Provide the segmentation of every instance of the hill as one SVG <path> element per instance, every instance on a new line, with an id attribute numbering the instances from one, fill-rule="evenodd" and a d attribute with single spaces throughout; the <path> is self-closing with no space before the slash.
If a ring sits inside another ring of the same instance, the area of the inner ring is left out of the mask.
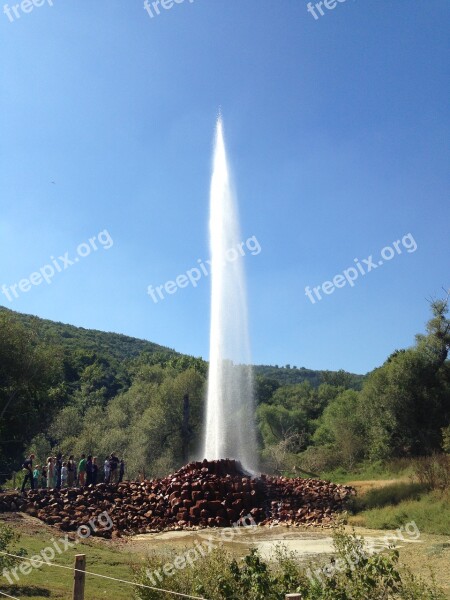
<path id="1" fill-rule="evenodd" d="M 106 354 L 119 361 L 137 358 L 142 352 L 153 353 L 157 352 L 169 355 L 180 355 L 173 350 L 152 342 L 120 334 L 84 328 L 40 318 L 35 316 L 19 313 L 0 306 L 0 314 L 5 313 L 15 317 L 23 325 L 34 330 L 40 338 L 53 342 L 70 350 L 77 348 L 101 354 Z"/>
<path id="2" fill-rule="evenodd" d="M 261 376 L 276 381 L 280 386 L 293 385 L 308 382 L 312 387 L 317 388 L 320 384 L 325 383 L 358 390 L 361 388 L 366 375 L 353 374 L 342 370 L 336 371 L 310 370 L 304 367 L 299 368 L 288 365 L 284 367 L 263 365 L 255 365 L 254 370 L 256 376 Z"/>
<path id="3" fill-rule="evenodd" d="M 64 324 L 0 308 L 0 480 L 16 469 L 26 449 L 33 449 L 41 460 L 56 448 L 79 454 L 86 451 L 103 456 L 116 447 L 127 459 L 135 474 L 147 470 L 151 464 L 153 474 L 163 473 L 185 462 L 188 444 L 192 452 L 200 446 L 203 423 L 207 362 L 146 340 Z M 333 396 L 329 389 L 351 388 L 359 389 L 363 377 L 343 372 L 331 372 L 285 367 L 257 365 L 255 369 L 257 403 L 261 410 L 257 415 L 263 431 L 262 436 L 275 441 L 288 428 L 295 427 L 310 431 L 312 420 L 317 418 Z M 183 398 L 187 393 L 190 398 L 190 421 L 188 430 L 183 424 Z"/>
<path id="4" fill-rule="evenodd" d="M 137 358 L 143 353 L 149 355 L 157 353 L 160 362 L 185 356 L 170 348 L 145 340 L 128 336 L 123 334 L 83 328 L 13 311 L 4 307 L 0 307 L 0 314 L 4 313 L 13 316 L 24 326 L 34 330 L 41 339 L 63 347 L 70 351 L 77 349 L 103 356 L 108 356 L 120 362 Z M 280 385 L 291 385 L 308 382 L 314 387 L 318 387 L 321 383 L 344 384 L 344 378 L 348 388 L 360 389 L 365 376 L 341 371 L 335 372 L 293 367 L 287 365 L 283 367 L 268 365 L 254 365 L 255 374 L 275 381 Z"/>

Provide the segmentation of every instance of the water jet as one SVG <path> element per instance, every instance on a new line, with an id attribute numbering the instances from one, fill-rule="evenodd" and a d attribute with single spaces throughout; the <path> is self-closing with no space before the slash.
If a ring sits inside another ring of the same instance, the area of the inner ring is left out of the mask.
<path id="1" fill-rule="evenodd" d="M 229 250 L 238 246 L 241 239 L 240 232 L 238 206 L 226 151 L 222 116 L 217 121 L 210 194 L 210 216 L 209 227 L 211 258 L 211 292 L 210 347 L 204 450 L 203 454 L 209 461 L 230 458 L 239 460 L 245 469 L 252 471 L 257 469 L 257 454 L 254 415 L 254 396 L 248 321 L 247 299 L 244 268 L 242 256 L 234 256 L 234 260 L 229 259 Z"/>

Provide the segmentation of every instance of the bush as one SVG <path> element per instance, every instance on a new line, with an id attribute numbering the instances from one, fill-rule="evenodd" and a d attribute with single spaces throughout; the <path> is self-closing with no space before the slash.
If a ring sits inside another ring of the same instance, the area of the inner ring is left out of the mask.
<path id="1" fill-rule="evenodd" d="M 450 425 L 447 427 L 442 429 L 442 447 L 444 451 L 445 452 L 449 454 L 450 454 Z"/>
<path id="2" fill-rule="evenodd" d="M 319 473 L 327 471 L 331 471 L 342 466 L 340 457 L 336 452 L 334 448 L 330 446 L 309 446 L 304 452 L 299 455 L 298 463 L 301 469 L 303 469 L 308 472 Z"/>
<path id="3" fill-rule="evenodd" d="M 420 600 L 439 600 L 444 598 L 443 592 L 437 588 L 433 580 L 431 586 L 417 578 L 408 570 L 399 568 L 399 555 L 397 550 L 391 549 L 386 553 L 370 555 L 363 540 L 354 534 L 350 535 L 344 532 L 342 528 L 338 528 L 334 535 L 334 544 L 337 558 L 332 560 L 331 564 L 313 573 L 309 572 L 310 583 L 307 589 L 303 592 L 303 597 L 307 600 Z"/>
<path id="4" fill-rule="evenodd" d="M 381 554 L 369 555 L 362 540 L 355 535 L 346 533 L 339 525 L 333 534 L 336 556 L 329 565 L 321 568 L 316 563 L 307 570 L 299 563 L 298 556 L 281 545 L 276 547 L 271 561 L 265 562 L 257 550 L 253 548 L 249 554 L 239 561 L 222 548 L 217 548 L 204 557 L 200 557 L 175 571 L 172 565 L 172 576 L 155 582 L 154 570 L 170 571 L 162 556 L 154 554 L 148 560 L 147 567 L 136 570 L 136 582 L 190 595 L 221 600 L 283 600 L 286 594 L 298 592 L 307 600 L 439 600 L 444 597 L 434 584 L 429 585 L 413 576 L 407 569 L 400 570 L 398 564 L 398 552 L 394 550 Z M 165 600 L 172 596 L 161 591 L 138 588 L 136 594 L 142 600 Z M 165 555 L 171 563 L 176 564 L 173 552 Z"/>
<path id="5" fill-rule="evenodd" d="M 414 461 L 414 475 L 420 483 L 427 487 L 430 490 L 444 490 L 450 488 L 450 455 L 437 454 L 427 457 L 423 457 Z"/>
<path id="6" fill-rule="evenodd" d="M 11 554 L 15 554 L 19 556 L 24 556 L 27 552 L 23 549 L 16 549 L 10 545 L 19 542 L 20 536 L 14 532 L 12 528 L 1 523 L 0 524 L 0 552 L 6 552 Z M 19 559 L 1 554 L 0 555 L 0 570 L 10 568 L 19 562 Z"/>

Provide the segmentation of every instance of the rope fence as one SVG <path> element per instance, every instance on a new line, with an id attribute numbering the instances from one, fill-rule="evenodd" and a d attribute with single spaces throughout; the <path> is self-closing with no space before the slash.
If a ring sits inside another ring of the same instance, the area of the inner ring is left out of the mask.
<path id="1" fill-rule="evenodd" d="M 46 565 L 71 571 L 77 573 L 82 573 L 93 576 L 122 583 L 155 591 L 163 592 L 169 594 L 180 597 L 188 598 L 192 600 L 208 600 L 208 599 L 201 597 L 189 595 L 165 589 L 154 587 L 139 583 L 121 579 L 84 570 L 85 569 L 79 569 L 42 560 L 41 567 Z M 0 554 L 18 559 L 24 561 L 29 561 L 27 557 L 16 555 L 2 551 L 0 551 Z"/>
<path id="2" fill-rule="evenodd" d="M 166 593 L 174 596 L 186 598 L 193 600 L 209 600 L 202 597 L 189 595 L 169 590 L 146 585 L 92 572 L 81 569 L 49 562 L 43 560 L 41 566 L 47 565 L 75 572 L 74 594 L 73 596 L 74 600 L 84 600 L 84 576 L 89 575 L 126 584 L 133 586 Z M 28 562 L 28 558 L 1 551 L 0 554 Z M 302 596 L 297 593 L 285 595 L 285 600 L 302 600 Z M 75 565 L 85 564 L 85 555 L 77 555 Z M 0 595 L 15 600 L 20 599 L 0 591 Z"/>
<path id="3" fill-rule="evenodd" d="M 0 595 L 4 597 L 9 598 L 13 600 L 21 600 L 16 597 L 12 596 L 0 591 Z"/>

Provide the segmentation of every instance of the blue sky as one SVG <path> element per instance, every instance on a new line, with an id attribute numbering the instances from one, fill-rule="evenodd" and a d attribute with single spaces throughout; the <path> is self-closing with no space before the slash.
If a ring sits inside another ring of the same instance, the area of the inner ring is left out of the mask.
<path id="1" fill-rule="evenodd" d="M 14 310 L 89 328 L 119 332 L 150 340 L 196 356 L 208 357 L 209 281 L 206 277 L 155 304 L 147 294 L 147 286 L 165 284 L 208 258 L 208 196 L 215 117 L 221 105 L 240 207 L 243 240 L 256 235 L 262 252 L 246 256 L 253 362 L 366 372 L 383 362 L 392 350 L 410 345 L 429 317 L 427 299 L 449 286 L 449 208 L 448 29 L 450 6 L 447 0 L 346 0 L 315 20 L 303 0 L 187 0 L 150 18 L 140 0 L 54 0 L 46 3 L 11 20 L 0 11 L 1 64 L 0 123 L 0 285 L 15 285 L 50 262 L 67 251 L 72 258 L 78 245 L 107 229 L 114 243 L 107 251 L 102 247 L 54 276 L 51 284 L 33 285 L 11 301 L 3 294 L 0 303 Z M 414 252 L 402 252 L 369 273 L 312 303 L 305 294 L 305 286 L 318 286 L 372 255 L 377 263 L 382 249 L 410 233 L 418 246 Z"/>

